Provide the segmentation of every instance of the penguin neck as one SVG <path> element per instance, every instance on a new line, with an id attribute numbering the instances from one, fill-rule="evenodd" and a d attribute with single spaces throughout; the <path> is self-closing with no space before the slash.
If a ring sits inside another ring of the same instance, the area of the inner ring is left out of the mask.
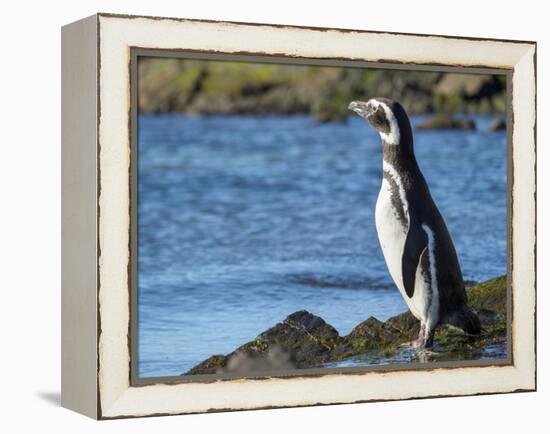
<path id="1" fill-rule="evenodd" d="M 383 160 L 401 171 L 412 172 L 416 172 L 419 170 L 414 153 L 412 144 L 412 140 L 405 140 L 401 139 L 397 144 L 389 144 L 382 140 Z"/>
<path id="2" fill-rule="evenodd" d="M 399 116 L 391 127 L 389 134 L 379 131 L 381 139 L 383 152 L 384 161 L 394 166 L 398 166 L 404 170 L 408 168 L 417 168 L 416 159 L 414 154 L 412 130 L 409 119 L 405 116 Z"/>

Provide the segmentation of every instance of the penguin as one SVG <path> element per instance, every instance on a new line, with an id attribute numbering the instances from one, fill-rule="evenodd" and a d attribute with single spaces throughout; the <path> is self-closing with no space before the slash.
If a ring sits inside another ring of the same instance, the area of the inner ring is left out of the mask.
<path id="1" fill-rule="evenodd" d="M 388 270 L 411 312 L 420 322 L 420 332 L 417 340 L 406 345 L 415 348 L 427 348 L 432 346 L 435 330 L 439 325 L 450 324 L 474 335 L 480 333 L 481 328 L 478 316 L 468 303 L 463 277 L 455 248 L 445 222 L 431 195 L 426 181 L 415 158 L 411 125 L 406 112 L 400 103 L 386 98 L 373 98 L 366 102 L 353 100 L 348 108 L 366 120 L 380 135 L 383 153 L 383 171 L 382 182 L 375 208 L 375 220 L 378 237 Z"/>

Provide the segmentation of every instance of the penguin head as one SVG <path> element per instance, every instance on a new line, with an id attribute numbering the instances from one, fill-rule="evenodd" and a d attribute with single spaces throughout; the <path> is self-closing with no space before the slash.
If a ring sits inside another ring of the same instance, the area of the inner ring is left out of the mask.
<path id="1" fill-rule="evenodd" d="M 366 102 L 360 101 L 353 101 L 349 104 L 348 109 L 353 111 L 363 118 L 367 120 L 372 127 L 378 131 L 384 144 L 391 145 L 399 145 L 404 135 L 409 135 L 411 130 L 409 121 L 406 113 L 402 106 L 396 101 L 385 98 L 372 98 Z"/>

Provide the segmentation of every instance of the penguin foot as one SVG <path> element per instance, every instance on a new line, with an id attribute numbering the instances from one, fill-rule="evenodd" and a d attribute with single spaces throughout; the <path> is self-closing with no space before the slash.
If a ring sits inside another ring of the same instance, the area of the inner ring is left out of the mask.
<path id="1" fill-rule="evenodd" d="M 400 345 L 401 348 L 414 349 L 422 349 L 431 348 L 433 344 L 434 333 L 436 328 L 432 326 L 421 321 L 419 334 L 417 339 L 413 341 L 405 343 Z"/>

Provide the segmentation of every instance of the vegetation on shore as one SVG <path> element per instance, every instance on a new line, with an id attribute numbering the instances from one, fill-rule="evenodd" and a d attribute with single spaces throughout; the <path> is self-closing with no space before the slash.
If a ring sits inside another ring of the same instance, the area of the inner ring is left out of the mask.
<path id="1" fill-rule="evenodd" d="M 320 122 L 345 120 L 349 115 L 347 107 L 351 100 L 382 96 L 399 100 L 410 113 L 453 113 L 462 112 L 501 113 L 505 111 L 506 101 L 506 84 L 504 76 L 411 71 L 273 64 L 157 58 L 140 58 L 139 63 L 138 102 L 140 113 L 178 112 L 193 115 L 222 114 L 310 114 Z"/>
<path id="2" fill-rule="evenodd" d="M 198 364 L 185 374 L 208 374 L 233 372 L 246 373 L 262 371 L 317 367 L 330 363 L 352 359 L 359 356 L 378 360 L 390 358 L 400 351 L 402 344 L 414 340 L 419 333 L 419 323 L 409 311 L 393 317 L 384 322 L 372 317 L 359 324 L 347 336 L 340 336 L 336 329 L 327 323 L 321 318 L 306 311 L 298 311 L 288 316 L 285 320 L 262 333 L 253 340 L 243 345 L 228 355 L 215 355 Z M 478 359 L 491 346 L 505 343 L 507 335 L 507 280 L 505 275 L 473 286 L 467 290 L 470 303 L 478 313 L 483 329 L 480 335 L 469 335 L 461 330 L 451 326 L 439 327 L 434 338 L 434 349 L 427 354 L 429 361 Z"/>

